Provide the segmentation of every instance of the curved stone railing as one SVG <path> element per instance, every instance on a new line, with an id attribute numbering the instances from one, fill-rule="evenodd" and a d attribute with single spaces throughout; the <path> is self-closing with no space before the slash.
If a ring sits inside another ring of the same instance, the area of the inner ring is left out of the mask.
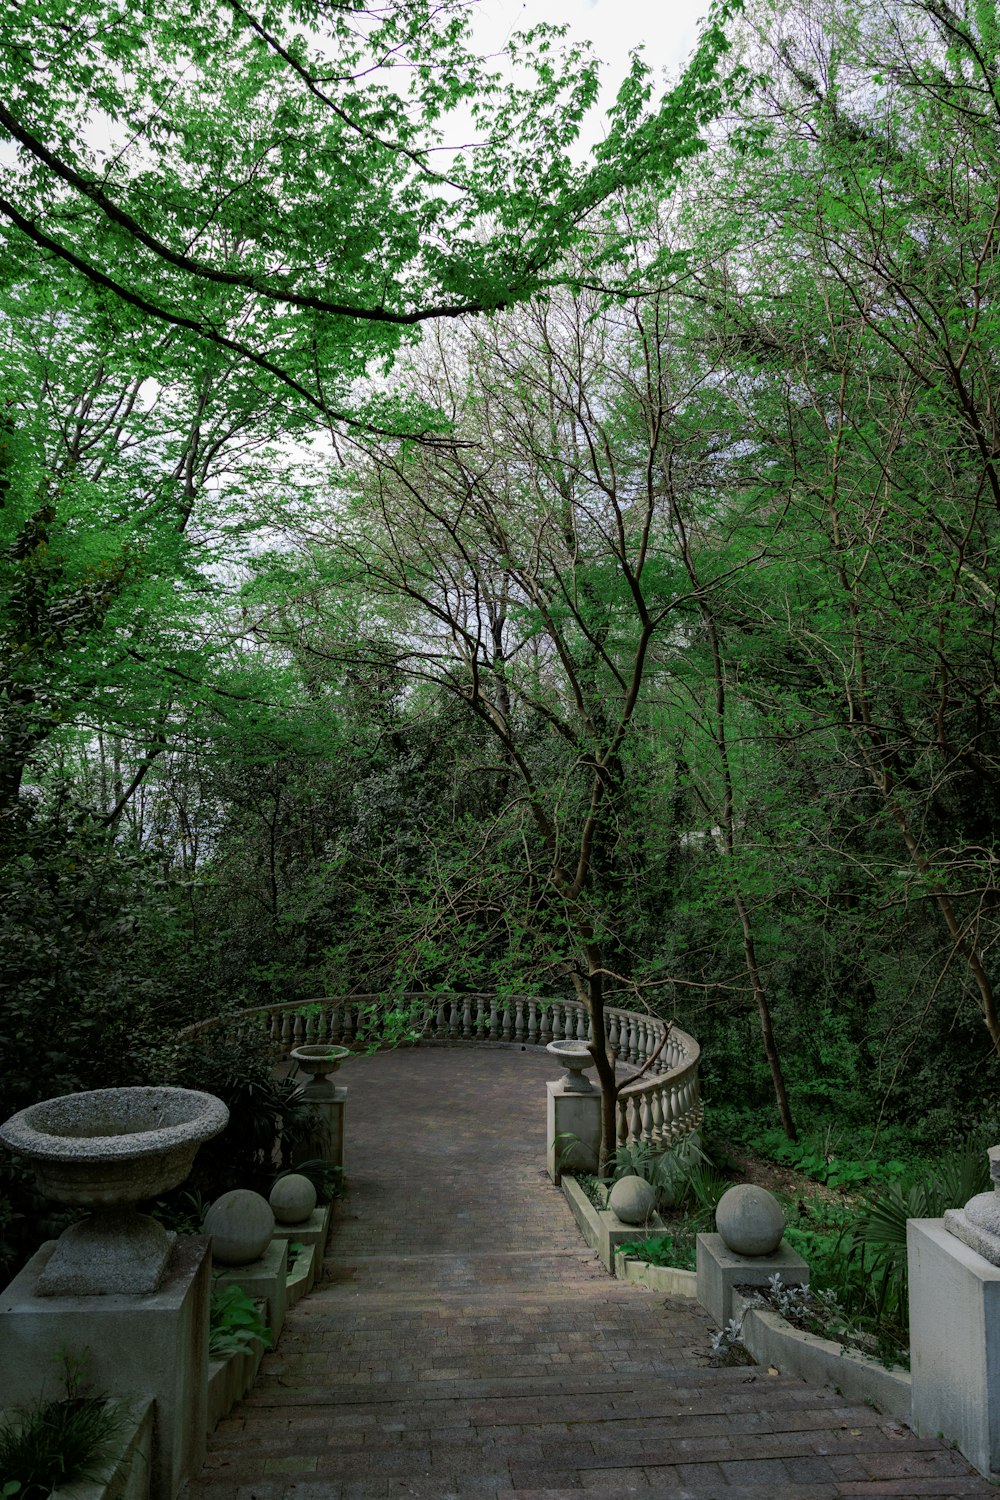
<path id="1" fill-rule="evenodd" d="M 578 1000 L 478 994 L 410 994 L 388 997 L 376 993 L 302 1002 L 284 1002 L 217 1017 L 186 1027 L 178 1039 L 191 1039 L 220 1027 L 266 1028 L 266 1034 L 279 1055 L 287 1056 L 292 1048 L 304 1043 L 356 1044 L 392 1035 L 394 1018 L 406 1016 L 402 1039 L 429 1044 L 484 1041 L 543 1047 L 553 1040 L 590 1039 L 590 1021 L 585 1005 Z M 693 1037 L 659 1018 L 611 1006 L 605 1012 L 607 1037 L 617 1064 L 642 1074 L 623 1086 L 618 1097 L 618 1144 L 641 1142 L 662 1150 L 698 1127 L 702 1117 L 698 1073 L 700 1047 Z"/>

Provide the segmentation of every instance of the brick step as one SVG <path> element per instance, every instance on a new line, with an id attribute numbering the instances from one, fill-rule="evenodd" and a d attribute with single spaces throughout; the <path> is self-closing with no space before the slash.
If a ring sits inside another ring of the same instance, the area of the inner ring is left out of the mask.
<path id="1" fill-rule="evenodd" d="M 832 1400 L 829 1392 L 798 1380 L 758 1375 L 750 1382 L 742 1369 L 740 1383 L 710 1378 L 730 1372 L 690 1369 L 645 1376 L 604 1374 L 589 1378 L 585 1375 L 517 1376 L 389 1381 L 372 1384 L 359 1382 L 335 1390 L 337 1406 L 450 1404 L 456 1411 L 483 1416 L 489 1403 L 505 1402 L 506 1410 L 519 1413 L 517 1420 L 532 1421 L 544 1402 L 546 1411 L 557 1407 L 571 1414 L 559 1420 L 588 1420 L 593 1415 L 611 1411 L 635 1419 L 662 1414 L 665 1407 L 689 1414 L 798 1408 L 814 1402 L 833 1415 L 849 1410 L 856 1426 L 878 1418 L 870 1408 Z M 242 1404 L 249 1407 L 332 1405 L 333 1379 L 323 1371 L 310 1380 L 293 1381 L 285 1371 L 265 1364 L 264 1372 Z"/>

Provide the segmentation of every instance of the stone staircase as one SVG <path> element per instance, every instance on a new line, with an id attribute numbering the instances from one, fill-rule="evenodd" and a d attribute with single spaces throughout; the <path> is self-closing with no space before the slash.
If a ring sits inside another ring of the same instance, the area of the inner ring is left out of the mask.
<path id="1" fill-rule="evenodd" d="M 710 1321 L 694 1300 L 668 1298 L 613 1280 L 581 1241 L 567 1206 L 540 1171 L 546 1058 L 479 1050 L 384 1054 L 351 1062 L 348 1126 L 350 1194 L 338 1208 L 321 1285 L 289 1315 L 278 1349 L 266 1356 L 255 1388 L 210 1439 L 207 1466 L 186 1490 L 186 1500 L 376 1500 L 412 1496 L 428 1500 L 563 1500 L 586 1492 L 611 1500 L 631 1495 L 768 1500 L 796 1497 L 994 1495 L 994 1489 L 939 1440 L 922 1440 L 869 1407 L 846 1404 L 831 1388 L 815 1388 L 760 1367 L 708 1368 Z"/>

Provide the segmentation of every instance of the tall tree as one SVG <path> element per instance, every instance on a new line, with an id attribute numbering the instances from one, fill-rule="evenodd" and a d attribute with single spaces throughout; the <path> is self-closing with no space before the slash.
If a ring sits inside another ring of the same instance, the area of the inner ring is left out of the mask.
<path id="1" fill-rule="evenodd" d="M 239 363 L 239 384 L 276 388 L 292 423 L 357 423 L 394 430 L 434 427 L 429 412 L 402 413 L 394 402 L 358 398 L 355 380 L 390 359 L 406 333 L 420 323 L 518 302 L 564 276 L 563 258 L 584 232 L 585 214 L 632 180 L 666 181 L 701 143 L 700 130 L 718 111 L 729 86 L 722 76 L 728 3 L 718 4 L 681 82 L 652 107 L 650 70 L 636 58 L 593 161 L 575 166 L 571 149 L 597 90 L 596 62 L 582 49 L 557 50 L 559 31 L 540 25 L 512 42 L 516 81 L 505 82 L 469 50 L 470 16 L 463 0 L 399 0 L 355 7 L 314 0 L 256 7 L 238 0 L 131 7 L 118 0 L 17 0 L 0 22 L 0 137 L 16 160 L 0 194 L 5 269 L 58 261 L 99 291 L 117 323 L 172 330 L 183 348 L 206 344 Z M 476 143 L 456 148 L 442 134 L 455 115 Z"/>

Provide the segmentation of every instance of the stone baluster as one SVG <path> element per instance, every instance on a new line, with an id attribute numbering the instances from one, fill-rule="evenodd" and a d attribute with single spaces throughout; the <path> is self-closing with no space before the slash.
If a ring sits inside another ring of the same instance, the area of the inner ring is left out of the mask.
<path id="1" fill-rule="evenodd" d="M 612 1011 L 608 1018 L 608 1036 L 609 1046 L 613 1057 L 617 1059 L 620 1048 L 620 1020 L 617 1011 Z"/>
<path id="2" fill-rule="evenodd" d="M 675 1084 L 670 1091 L 671 1129 L 671 1136 L 673 1140 L 679 1139 L 683 1133 L 682 1121 L 683 1111 L 681 1089 Z"/>
<path id="3" fill-rule="evenodd" d="M 540 1007 L 540 1030 L 539 1041 L 543 1046 L 548 1044 L 553 1038 L 553 1030 L 554 1008 L 544 1001 Z"/>
<path id="4" fill-rule="evenodd" d="M 628 1138 L 628 1120 L 627 1101 L 625 1097 L 619 1096 L 617 1103 L 617 1140 L 619 1146 L 625 1145 Z"/>
<path id="5" fill-rule="evenodd" d="M 452 1040 L 458 1039 L 460 1032 L 460 1010 L 458 1002 L 456 998 L 452 998 L 450 1003 L 448 1015 L 448 1038 Z"/>
<path id="6" fill-rule="evenodd" d="M 502 1036 L 503 1040 L 509 1042 L 512 1038 L 512 1001 L 508 998 L 503 1003 L 503 1015 Z"/>
<path id="7" fill-rule="evenodd" d="M 277 1045 L 281 1040 L 281 1025 L 279 1016 L 274 1014 L 269 1018 L 270 1022 L 268 1030 L 270 1043 Z"/>
<path id="8" fill-rule="evenodd" d="M 648 1056 L 648 1026 L 646 1018 L 639 1016 L 636 1023 L 637 1035 L 637 1052 L 636 1061 L 640 1066 L 645 1062 Z"/>
<path id="9" fill-rule="evenodd" d="M 342 1044 L 349 1044 L 354 1038 L 354 1012 L 353 1003 L 346 997 L 342 1004 L 342 1033 L 341 1040 Z"/>
<path id="10" fill-rule="evenodd" d="M 306 1039 L 306 1020 L 300 1015 L 293 1015 L 292 1019 L 293 1037 L 294 1046 L 300 1046 Z"/>
<path id="11" fill-rule="evenodd" d="M 293 1034 L 291 1016 L 286 1012 L 282 1014 L 281 1027 L 281 1044 L 283 1048 L 288 1049 L 293 1045 Z"/>
<path id="12" fill-rule="evenodd" d="M 649 1090 L 644 1090 L 637 1101 L 639 1111 L 640 1129 L 640 1138 L 643 1143 L 650 1144 L 653 1138 L 653 1117 Z"/>
<path id="13" fill-rule="evenodd" d="M 463 1039 L 469 1039 L 473 1036 L 472 1017 L 472 996 L 466 995 L 463 1000 L 462 1017 L 462 1035 Z"/>
<path id="14" fill-rule="evenodd" d="M 490 998 L 489 1035 L 489 1040 L 498 1040 L 500 1036 L 500 1024 L 499 1005 L 495 995 Z"/>
<path id="15" fill-rule="evenodd" d="M 652 1142 L 655 1148 L 664 1144 L 663 1116 L 663 1090 L 660 1086 L 650 1090 L 650 1100 L 652 1115 Z"/>
<path id="16" fill-rule="evenodd" d="M 531 1046 L 538 1043 L 538 1001 L 531 998 L 527 1003 L 528 1016 L 527 1021 L 527 1041 Z"/>
<path id="17" fill-rule="evenodd" d="M 438 1002 L 436 1009 L 434 1032 L 435 1039 L 442 1039 L 446 1036 L 447 1030 L 447 1008 L 445 1000 L 442 997 Z"/>
<path id="18" fill-rule="evenodd" d="M 515 1008 L 515 1017 L 514 1040 L 517 1042 L 523 1042 L 525 1034 L 523 1008 L 522 1000 L 518 997 L 513 1003 Z"/>

